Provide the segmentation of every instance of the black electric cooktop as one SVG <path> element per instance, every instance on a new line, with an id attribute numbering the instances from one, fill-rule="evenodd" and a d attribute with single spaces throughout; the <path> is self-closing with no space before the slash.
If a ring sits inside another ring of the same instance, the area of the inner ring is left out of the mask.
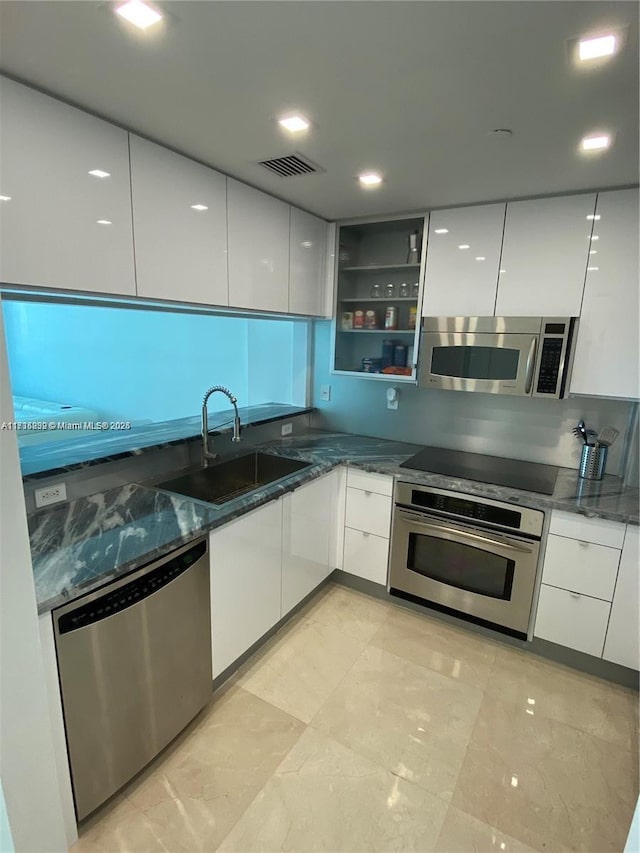
<path id="1" fill-rule="evenodd" d="M 439 474 L 550 495 L 554 492 L 558 468 L 553 466 L 437 447 L 426 447 L 405 462 L 400 467 Z"/>

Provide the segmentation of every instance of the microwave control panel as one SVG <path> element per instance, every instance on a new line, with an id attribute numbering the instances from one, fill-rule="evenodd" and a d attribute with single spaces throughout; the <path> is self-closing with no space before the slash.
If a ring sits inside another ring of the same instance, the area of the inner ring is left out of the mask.
<path id="1" fill-rule="evenodd" d="M 536 392 L 540 394 L 549 394 L 554 395 L 557 393 L 561 367 L 564 342 L 564 338 L 560 337 L 545 337 L 543 340 L 540 361 L 540 365 Z"/>

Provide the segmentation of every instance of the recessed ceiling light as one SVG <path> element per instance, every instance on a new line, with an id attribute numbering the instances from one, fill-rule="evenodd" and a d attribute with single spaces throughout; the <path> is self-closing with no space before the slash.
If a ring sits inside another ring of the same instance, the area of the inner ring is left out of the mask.
<path id="1" fill-rule="evenodd" d="M 580 40 L 578 54 L 580 60 L 584 61 L 611 55 L 616 51 L 617 45 L 616 35 L 610 34 L 603 36 Z"/>
<path id="2" fill-rule="evenodd" d="M 590 239 L 593 241 L 598 240 L 599 238 L 599 236 L 597 235 L 590 235 Z"/>
<path id="3" fill-rule="evenodd" d="M 593 249 L 589 251 L 589 254 L 592 255 L 597 253 L 597 250 L 593 250 Z"/>
<path id="4" fill-rule="evenodd" d="M 192 210 L 200 211 L 204 211 L 208 210 L 208 206 L 201 204 L 194 204 L 190 206 Z"/>
<path id="5" fill-rule="evenodd" d="M 486 257 L 484 256 L 478 256 L 474 259 L 477 261 L 482 261 L 486 260 Z"/>
<path id="6" fill-rule="evenodd" d="M 585 137 L 581 140 L 581 147 L 583 151 L 593 151 L 607 149 L 611 143 L 611 137 L 607 134 L 600 135 Z"/>
<path id="7" fill-rule="evenodd" d="M 463 250 L 471 248 L 469 244 L 461 244 L 457 247 L 460 249 L 464 249 Z"/>
<path id="8" fill-rule="evenodd" d="M 591 214 L 586 216 L 587 220 L 596 220 L 596 221 L 601 219 L 601 215 L 597 214 Z"/>
<path id="9" fill-rule="evenodd" d="M 290 132 L 295 133 L 306 130 L 310 127 L 310 123 L 304 116 L 297 114 L 281 118 L 278 121 L 280 125 Z"/>
<path id="10" fill-rule="evenodd" d="M 379 185 L 382 181 L 382 177 L 376 173 L 363 173 L 357 177 L 363 186 L 371 187 Z"/>
<path id="11" fill-rule="evenodd" d="M 439 229 L 435 229 L 434 232 L 436 234 L 444 234 L 449 233 L 447 228 L 439 228 Z"/>
<path id="12" fill-rule="evenodd" d="M 313 244 L 312 241 L 303 241 L 300 245 L 304 248 L 311 248 Z"/>
<path id="13" fill-rule="evenodd" d="M 7 201 L 11 200 L 12 197 L 7 196 L 3 195 L 0 195 L 0 201 Z"/>
<path id="14" fill-rule="evenodd" d="M 98 169 L 95 169 L 88 172 L 88 174 L 99 178 L 103 178 L 110 177 L 110 173 L 106 171 Z"/>
<path id="15" fill-rule="evenodd" d="M 589 271 L 598 271 L 599 269 L 599 267 L 595 266 L 591 266 L 587 267 L 588 272 Z"/>
<path id="16" fill-rule="evenodd" d="M 140 0 L 131 0 L 116 8 L 116 13 L 140 29 L 145 30 L 162 19 L 163 15 Z"/>
<path id="17" fill-rule="evenodd" d="M 97 224 L 106 225 L 111 225 L 113 221 L 104 219 L 99 219 L 98 221 L 97 219 Z"/>

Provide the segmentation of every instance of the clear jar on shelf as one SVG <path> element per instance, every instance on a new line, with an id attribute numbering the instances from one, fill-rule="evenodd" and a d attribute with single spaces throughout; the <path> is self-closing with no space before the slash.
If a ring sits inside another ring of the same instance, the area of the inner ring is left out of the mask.
<path id="1" fill-rule="evenodd" d="M 392 299 L 396 297 L 396 286 L 394 283 L 390 283 L 385 286 L 385 290 L 384 295 L 386 299 Z"/>
<path id="2" fill-rule="evenodd" d="M 378 284 L 374 284 L 371 289 L 370 296 L 377 299 L 383 297 L 383 292 L 382 285 Z"/>

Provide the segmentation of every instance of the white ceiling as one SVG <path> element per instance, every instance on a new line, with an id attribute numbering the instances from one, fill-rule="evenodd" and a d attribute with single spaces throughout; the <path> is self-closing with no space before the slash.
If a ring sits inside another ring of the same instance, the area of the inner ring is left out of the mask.
<path id="1" fill-rule="evenodd" d="M 169 19 L 158 32 L 138 33 L 117 18 L 108 3 L 2 0 L 0 7 L 0 69 L 329 219 L 391 213 L 508 198 L 636 184 L 638 180 L 638 3 L 591 0 L 534 2 L 469 0 L 355 2 L 338 0 L 159 2 Z M 611 27 L 626 26 L 625 50 L 598 68 L 576 69 L 569 60 L 568 40 Z M 326 173 L 280 179 L 257 165 L 255 161 L 299 151 L 326 169 Z M 280 131 L 275 117 L 297 107 L 315 123 L 307 138 L 294 142 Z M 611 151 L 587 158 L 577 153 L 580 137 L 602 127 L 617 134 Z M 361 191 L 354 176 L 366 169 L 381 170 L 385 184 L 375 191 Z M 507 127 L 514 132 L 508 141 L 489 137 L 489 130 Z"/>

